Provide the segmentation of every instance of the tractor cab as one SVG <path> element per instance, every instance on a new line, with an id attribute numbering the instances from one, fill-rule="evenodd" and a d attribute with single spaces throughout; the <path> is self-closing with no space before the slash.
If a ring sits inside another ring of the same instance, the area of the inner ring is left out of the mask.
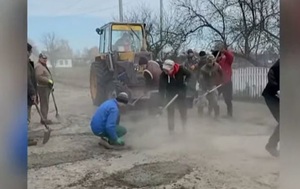
<path id="1" fill-rule="evenodd" d="M 149 56 L 152 53 L 146 53 L 146 48 L 145 35 L 144 24 L 138 23 L 108 23 L 102 27 L 95 30 L 100 36 L 100 41 L 99 48 L 100 54 L 104 55 L 105 54 L 110 53 L 115 55 L 115 61 L 124 61 L 135 62 L 135 54 L 145 54 Z"/>
<path id="2" fill-rule="evenodd" d="M 91 91 L 93 102 L 97 105 L 101 102 L 109 97 L 106 93 L 111 93 L 111 91 L 127 91 L 130 95 L 131 99 L 134 99 L 138 97 L 145 86 L 145 83 L 143 75 L 143 68 L 138 65 L 139 61 L 142 56 L 147 58 L 148 60 L 152 59 L 152 53 L 146 51 L 145 24 L 141 23 L 125 23 L 111 22 L 101 27 L 96 29 L 96 31 L 99 36 L 99 56 L 95 57 L 95 61 L 91 66 L 91 72 L 90 76 L 91 86 Z"/>

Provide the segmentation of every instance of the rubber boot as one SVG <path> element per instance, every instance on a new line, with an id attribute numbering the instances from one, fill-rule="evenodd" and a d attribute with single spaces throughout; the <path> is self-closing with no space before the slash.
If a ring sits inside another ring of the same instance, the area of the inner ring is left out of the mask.
<path id="1" fill-rule="evenodd" d="M 46 123 L 48 125 L 52 125 L 53 124 L 52 120 L 48 120 L 48 119 L 44 121 L 42 119 L 40 122 L 41 124 L 45 124 Z"/>
<path id="2" fill-rule="evenodd" d="M 37 141 L 36 141 L 33 139 L 28 139 L 28 146 L 33 146 L 37 145 Z"/>

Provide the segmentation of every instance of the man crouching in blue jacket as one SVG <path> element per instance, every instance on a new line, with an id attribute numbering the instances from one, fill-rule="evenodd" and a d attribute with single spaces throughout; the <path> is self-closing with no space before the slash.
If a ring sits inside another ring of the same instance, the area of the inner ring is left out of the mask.
<path id="1" fill-rule="evenodd" d="M 127 132 L 126 128 L 123 127 L 119 125 L 119 115 L 120 113 L 119 108 L 125 106 L 128 102 L 128 95 L 124 92 L 120 92 L 115 99 L 110 99 L 101 104 L 97 109 L 91 121 L 91 129 L 94 134 L 102 139 L 99 144 L 103 145 L 108 148 L 112 145 L 124 146 L 124 141 L 123 137 Z"/>

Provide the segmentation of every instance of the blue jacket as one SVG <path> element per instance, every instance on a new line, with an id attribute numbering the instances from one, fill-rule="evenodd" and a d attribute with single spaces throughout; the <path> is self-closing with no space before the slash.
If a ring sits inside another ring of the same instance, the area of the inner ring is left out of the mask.
<path id="1" fill-rule="evenodd" d="M 97 109 L 91 121 L 91 128 L 93 132 L 95 135 L 99 135 L 100 133 L 107 134 L 111 140 L 117 140 L 118 137 L 116 131 L 116 126 L 118 121 L 119 111 L 118 105 L 116 99 L 110 99 L 101 104 Z"/>

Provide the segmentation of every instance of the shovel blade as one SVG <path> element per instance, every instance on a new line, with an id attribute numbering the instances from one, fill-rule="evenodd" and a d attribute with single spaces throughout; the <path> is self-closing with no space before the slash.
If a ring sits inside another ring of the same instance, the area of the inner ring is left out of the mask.
<path id="1" fill-rule="evenodd" d="M 48 130 L 44 132 L 43 143 L 44 144 L 45 144 L 49 141 L 51 133 L 51 130 Z"/>
<path id="2" fill-rule="evenodd" d="M 55 115 L 55 116 L 58 121 L 61 121 L 61 116 L 58 114 Z"/>

